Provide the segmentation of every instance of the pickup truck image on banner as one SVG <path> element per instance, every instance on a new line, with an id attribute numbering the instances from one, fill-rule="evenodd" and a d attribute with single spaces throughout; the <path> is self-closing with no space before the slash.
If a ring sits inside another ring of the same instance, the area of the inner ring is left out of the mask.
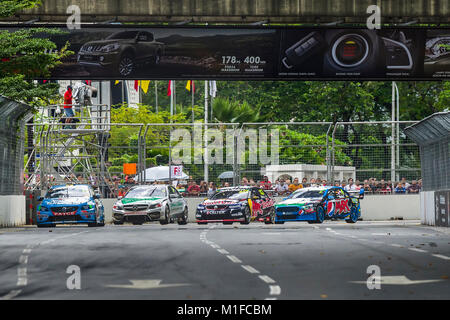
<path id="1" fill-rule="evenodd" d="M 372 80 L 384 80 L 409 79 L 426 80 L 447 79 L 450 75 L 450 28 L 388 27 L 377 30 L 369 30 L 365 28 L 311 27 L 273 27 L 251 26 L 247 27 L 191 26 L 157 26 L 151 27 L 127 25 L 82 25 L 80 29 L 69 30 L 64 26 L 49 25 L 48 28 L 60 29 L 62 33 L 57 35 L 41 33 L 35 36 L 50 38 L 60 50 L 67 43 L 72 54 L 53 70 L 50 78 L 59 80 L 70 79 L 114 80 L 121 79 L 179 79 L 302 80 Z M 0 25 L 0 30 L 14 31 L 31 26 Z M 9 59 L 1 59 L 0 64 L 12 63 Z"/>

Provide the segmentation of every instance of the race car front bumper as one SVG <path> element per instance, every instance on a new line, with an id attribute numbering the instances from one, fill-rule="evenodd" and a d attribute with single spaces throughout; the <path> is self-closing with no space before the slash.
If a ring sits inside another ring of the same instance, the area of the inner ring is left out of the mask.
<path id="1" fill-rule="evenodd" d="M 150 209 L 145 212 L 139 212 L 139 213 L 122 210 L 119 210 L 113 209 L 113 221 L 118 222 L 132 222 L 138 220 L 155 221 L 159 220 L 162 215 L 161 208 L 157 208 L 153 209 Z"/>
<path id="2" fill-rule="evenodd" d="M 205 209 L 203 210 L 197 209 L 196 214 L 196 218 L 197 222 L 236 222 L 245 221 L 244 212 L 240 209 L 215 210 L 209 210 Z"/>

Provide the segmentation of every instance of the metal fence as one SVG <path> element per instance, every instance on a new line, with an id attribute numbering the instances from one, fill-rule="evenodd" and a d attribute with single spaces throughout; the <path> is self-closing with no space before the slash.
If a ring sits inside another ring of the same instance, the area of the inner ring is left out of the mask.
<path id="1" fill-rule="evenodd" d="M 450 112 L 439 112 L 428 117 L 416 124 L 406 128 L 405 133 L 420 146 L 421 161 L 421 165 L 423 172 L 423 183 L 424 191 L 437 191 L 450 189 Z"/>
<path id="2" fill-rule="evenodd" d="M 415 122 L 387 122 L 346 122 L 331 123 L 327 122 L 255 123 L 234 124 L 230 123 L 214 123 L 206 125 L 202 123 L 142 124 L 132 123 L 108 124 L 107 136 L 103 135 L 102 148 L 91 149 L 90 158 L 86 157 L 91 166 L 96 168 L 95 172 L 89 169 L 89 165 L 76 164 L 71 172 L 60 175 L 66 180 L 68 176 L 73 179 L 87 181 L 104 188 L 109 195 L 117 195 L 121 184 L 147 181 L 151 183 L 145 169 L 160 166 L 182 166 L 183 172 L 187 175 L 180 183 L 193 180 L 199 185 L 202 181 L 213 182 L 219 186 L 247 183 L 258 183 L 266 177 L 273 183 L 280 178 L 292 181 L 296 178 L 308 181 L 319 178 L 329 184 L 345 181 L 350 177 L 363 183 L 367 179 L 372 178 L 395 187 L 395 183 L 403 178 L 409 181 L 421 179 L 419 147 L 402 132 L 404 127 Z M 123 170 L 123 163 L 136 163 L 136 175 L 125 181 Z M 87 156 L 86 151 L 79 149 L 78 157 Z M 61 132 L 60 140 L 69 139 L 67 129 L 64 137 Z M 78 128 L 83 123 L 76 123 L 73 128 Z M 96 132 L 96 142 L 102 132 Z M 68 161 L 80 161 L 72 158 L 67 156 Z M 178 180 L 176 176 L 170 176 L 170 180 Z M 35 141 L 38 150 L 41 142 Z M 96 155 L 91 152 L 101 152 Z M 105 164 L 99 167 L 100 162 Z"/>

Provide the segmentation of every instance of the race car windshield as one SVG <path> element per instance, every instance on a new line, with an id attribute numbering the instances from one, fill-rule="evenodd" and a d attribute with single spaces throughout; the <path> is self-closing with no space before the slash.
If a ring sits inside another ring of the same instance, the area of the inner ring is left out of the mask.
<path id="1" fill-rule="evenodd" d="M 211 196 L 211 200 L 226 199 L 240 200 L 249 198 L 248 197 L 248 190 L 227 190 L 229 191 L 224 191 L 216 193 L 212 198 Z"/>
<path id="2" fill-rule="evenodd" d="M 88 187 L 80 186 L 72 186 L 68 187 L 60 187 L 49 190 L 45 198 L 62 198 L 81 197 L 90 197 L 90 195 Z"/>
<path id="3" fill-rule="evenodd" d="M 308 191 L 300 192 L 298 194 L 294 194 L 293 197 L 293 199 L 302 198 L 321 198 L 323 195 L 324 191 L 320 190 L 316 190 L 312 191 Z"/>
<path id="4" fill-rule="evenodd" d="M 161 188 L 152 188 L 138 187 L 133 189 L 132 189 L 126 194 L 125 198 L 139 198 L 158 197 L 165 197 L 166 194 L 165 189 Z"/>
<path id="5" fill-rule="evenodd" d="M 113 34 L 106 38 L 108 40 L 125 39 L 135 39 L 138 33 L 137 31 L 127 31 L 125 32 L 121 32 Z"/>

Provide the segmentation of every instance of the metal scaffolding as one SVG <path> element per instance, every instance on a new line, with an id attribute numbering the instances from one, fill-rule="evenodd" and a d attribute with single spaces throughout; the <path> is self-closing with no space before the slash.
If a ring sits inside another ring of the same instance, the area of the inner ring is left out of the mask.
<path id="1" fill-rule="evenodd" d="M 33 134 L 33 146 L 25 167 L 33 169 L 25 183 L 26 189 L 31 190 L 41 189 L 45 190 L 54 185 L 82 181 L 97 186 L 103 194 L 107 188 L 112 189 L 111 180 L 106 169 L 108 142 L 110 127 L 110 107 L 106 105 L 71 105 L 78 116 L 70 118 L 72 122 L 66 122 L 66 117 L 58 115 L 63 107 L 62 105 L 51 105 L 43 108 L 35 117 L 34 122 L 26 125 L 32 127 L 31 134 Z"/>

